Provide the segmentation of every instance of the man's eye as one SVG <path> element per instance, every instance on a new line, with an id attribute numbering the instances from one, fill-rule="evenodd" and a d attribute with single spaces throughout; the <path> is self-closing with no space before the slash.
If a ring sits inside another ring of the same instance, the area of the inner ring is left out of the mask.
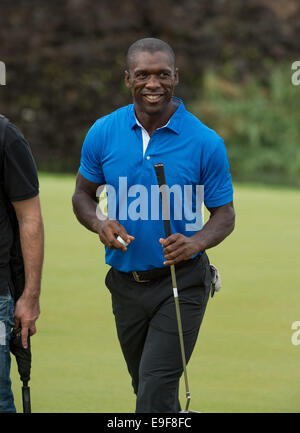
<path id="1" fill-rule="evenodd" d="M 170 73 L 168 72 L 161 72 L 160 75 L 161 78 L 169 78 L 170 77 Z"/>
<path id="2" fill-rule="evenodd" d="M 147 76 L 148 75 L 144 72 L 140 72 L 136 74 L 136 78 L 139 79 L 145 79 Z"/>

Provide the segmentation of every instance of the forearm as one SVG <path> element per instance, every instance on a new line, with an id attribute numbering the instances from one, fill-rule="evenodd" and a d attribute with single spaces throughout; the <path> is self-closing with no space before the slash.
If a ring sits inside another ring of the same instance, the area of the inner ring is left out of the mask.
<path id="1" fill-rule="evenodd" d="M 40 293 L 42 269 L 44 254 L 44 229 L 41 215 L 34 218 L 27 217 L 19 221 L 20 238 L 25 272 L 25 282 L 24 295 L 38 299 Z"/>
<path id="2" fill-rule="evenodd" d="M 75 214 L 79 222 L 91 231 L 97 233 L 102 243 L 109 248 L 121 249 L 121 250 L 126 251 L 126 246 L 121 243 L 117 240 L 118 234 L 127 244 L 134 240 L 134 237 L 128 234 L 123 226 L 117 221 L 112 219 L 110 220 L 107 215 L 104 214 L 94 197 L 98 196 L 99 191 L 103 191 L 104 185 L 99 186 L 100 190 L 89 182 L 85 180 L 82 176 L 78 175 L 76 189 L 72 198 L 73 208 Z"/>
<path id="3" fill-rule="evenodd" d="M 89 230 L 93 232 L 98 233 L 102 222 L 106 220 L 107 216 L 103 214 L 95 199 L 94 201 L 87 193 L 83 192 L 78 192 L 73 195 L 72 201 L 74 214 L 75 214 L 79 222 Z"/>
<path id="4" fill-rule="evenodd" d="M 23 293 L 17 301 L 15 307 L 15 328 L 21 327 L 22 344 L 25 349 L 27 346 L 27 342 L 28 330 L 32 336 L 36 333 L 36 328 L 35 323 L 39 316 L 40 312 L 39 300 L 44 252 L 44 231 L 40 205 L 39 196 L 30 199 L 13 203 L 16 213 L 18 221 L 25 274 L 25 285 Z"/>
<path id="5" fill-rule="evenodd" d="M 40 312 L 40 306 L 39 301 L 41 282 L 41 277 L 43 261 L 44 243 L 44 233 L 41 215 L 36 217 L 23 217 L 19 218 L 19 224 L 20 236 L 25 272 L 25 287 L 22 295 L 18 300 L 15 307 L 15 328 L 21 328 L 22 347 L 26 348 L 28 343 L 27 340 L 28 332 L 33 336 L 36 332 L 36 327 L 35 323 L 39 316 Z"/>
<path id="6" fill-rule="evenodd" d="M 219 244 L 234 230 L 235 220 L 235 213 L 233 207 L 228 207 L 223 209 L 221 208 L 216 212 L 211 214 L 210 218 L 201 230 L 193 236 L 199 246 L 199 252 L 213 247 Z"/>

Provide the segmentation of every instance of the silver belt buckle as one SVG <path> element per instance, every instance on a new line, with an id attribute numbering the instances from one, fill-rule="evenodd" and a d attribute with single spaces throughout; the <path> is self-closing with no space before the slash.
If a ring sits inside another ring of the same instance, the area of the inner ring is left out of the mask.
<path id="1" fill-rule="evenodd" d="M 136 282 L 142 283 L 144 282 L 148 282 L 151 280 L 144 280 L 140 279 L 140 278 L 137 272 L 135 271 L 133 271 L 132 274 Z"/>

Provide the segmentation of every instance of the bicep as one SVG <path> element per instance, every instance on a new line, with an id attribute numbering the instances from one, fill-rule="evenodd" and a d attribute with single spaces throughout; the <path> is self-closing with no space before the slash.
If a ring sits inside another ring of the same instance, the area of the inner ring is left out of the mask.
<path id="1" fill-rule="evenodd" d="M 235 218 L 235 213 L 233 201 L 230 202 L 221 206 L 215 207 L 211 207 L 207 208 L 210 213 L 210 217 L 217 215 L 218 215 L 230 218 Z"/>
<path id="2" fill-rule="evenodd" d="M 76 181 L 75 190 L 74 197 L 75 197 L 79 195 L 84 194 L 96 201 L 97 197 L 102 189 L 104 188 L 104 184 L 100 183 L 97 183 L 90 181 L 83 176 L 79 171 L 76 178 Z"/>

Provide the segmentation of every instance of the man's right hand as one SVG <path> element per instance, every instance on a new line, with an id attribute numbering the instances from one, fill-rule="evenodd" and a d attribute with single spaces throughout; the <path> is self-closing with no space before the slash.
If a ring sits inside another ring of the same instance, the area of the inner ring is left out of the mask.
<path id="1" fill-rule="evenodd" d="M 21 337 L 22 345 L 26 350 L 28 346 L 28 332 L 30 336 L 36 334 L 36 327 L 35 323 L 39 316 L 40 312 L 39 297 L 32 295 L 30 288 L 25 288 L 23 293 L 16 303 L 15 310 L 15 329 L 21 328 Z"/>
<path id="2" fill-rule="evenodd" d="M 119 249 L 124 251 L 127 251 L 127 247 L 117 240 L 117 236 L 119 236 L 128 244 L 134 240 L 135 238 L 127 233 L 125 229 L 118 221 L 114 220 L 106 219 L 105 221 L 101 221 L 98 226 L 98 230 L 99 237 L 102 243 L 111 249 Z"/>

